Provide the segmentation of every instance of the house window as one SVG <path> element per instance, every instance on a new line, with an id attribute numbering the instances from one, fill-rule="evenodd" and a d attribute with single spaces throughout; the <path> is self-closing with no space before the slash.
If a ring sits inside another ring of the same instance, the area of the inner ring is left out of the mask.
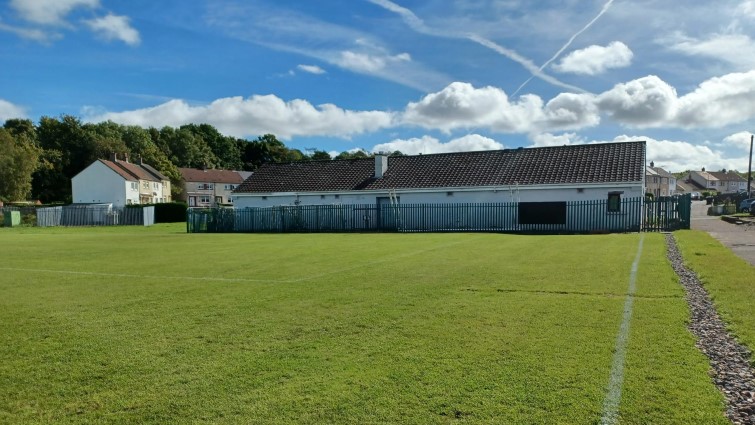
<path id="1" fill-rule="evenodd" d="M 225 190 L 234 190 L 236 187 L 236 185 L 230 184 L 224 186 Z"/>
<path id="2" fill-rule="evenodd" d="M 610 192 L 608 195 L 607 212 L 621 212 L 621 192 Z"/>
<path id="3" fill-rule="evenodd" d="M 142 183 L 144 184 L 142 185 L 144 189 L 149 189 L 149 182 L 146 181 Z"/>
<path id="4" fill-rule="evenodd" d="M 450 196 L 449 197 L 454 195 L 455 194 L 451 191 L 447 191 L 449 192 L 446 192 L 446 196 Z"/>
<path id="5" fill-rule="evenodd" d="M 137 182 L 131 182 L 131 189 L 134 190 L 138 190 L 138 186 Z"/>
<path id="6" fill-rule="evenodd" d="M 200 203 L 207 204 L 211 203 L 210 202 L 210 197 L 208 196 L 201 196 L 200 199 Z"/>

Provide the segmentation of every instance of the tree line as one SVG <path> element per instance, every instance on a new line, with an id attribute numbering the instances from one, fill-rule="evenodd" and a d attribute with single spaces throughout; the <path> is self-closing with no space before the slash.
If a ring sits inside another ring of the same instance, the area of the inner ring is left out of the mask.
<path id="1" fill-rule="evenodd" d="M 34 199 L 46 203 L 71 201 L 71 178 L 97 159 L 108 159 L 112 153 L 128 154 L 130 158 L 141 157 L 143 161 L 153 166 L 171 180 L 174 199 L 180 199 L 182 191 L 182 179 L 178 167 L 207 168 L 253 171 L 265 163 L 328 160 L 332 159 L 329 153 L 317 149 L 309 153 L 287 147 L 272 134 L 265 134 L 251 141 L 224 135 L 210 124 L 190 124 L 179 127 L 145 128 L 118 124 L 110 121 L 98 123 L 82 123 L 76 116 L 64 115 L 58 118 L 42 117 L 37 125 L 27 119 L 9 119 L 0 130 L 0 200 L 11 201 Z M 364 158 L 372 155 L 364 151 L 341 152 L 335 159 Z M 393 155 L 402 155 L 397 151 Z"/>

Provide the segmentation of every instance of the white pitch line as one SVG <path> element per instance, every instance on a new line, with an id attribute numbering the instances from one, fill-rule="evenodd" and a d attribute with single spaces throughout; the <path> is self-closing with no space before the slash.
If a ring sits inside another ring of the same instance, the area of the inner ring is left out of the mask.
<path id="1" fill-rule="evenodd" d="M 353 270 L 372 266 L 407 257 L 413 256 L 432 251 L 475 240 L 476 238 L 466 239 L 466 240 L 437 245 L 428 248 L 392 256 L 385 257 L 375 260 L 350 267 L 333 270 L 327 272 L 300 278 L 288 279 L 260 279 L 238 278 L 211 277 L 191 276 L 170 276 L 134 274 L 62 270 L 19 268 L 0 267 L 0 271 L 11 271 L 77 275 L 92 276 L 152 279 L 162 279 L 204 281 L 235 282 L 270 283 L 299 283 L 308 281 L 331 275 L 343 273 Z"/>
<path id="2" fill-rule="evenodd" d="M 603 412 L 601 420 L 601 425 L 617 424 L 618 420 L 618 415 L 622 392 L 624 376 L 624 366 L 626 355 L 626 349 L 629 333 L 636 283 L 637 272 L 642 252 L 644 239 L 644 234 L 641 234 L 637 253 L 631 268 L 628 291 L 624 306 L 622 322 L 617 336 L 610 377 L 605 400 L 603 406 Z"/>
<path id="3" fill-rule="evenodd" d="M 187 276 L 171 276 L 147 275 L 120 273 L 91 272 L 83 271 L 40 269 L 15 268 L 0 267 L 0 270 L 43 273 L 81 275 L 93 276 L 112 277 L 138 278 L 157 279 L 189 280 L 202 281 L 242 282 L 269 283 L 293 283 L 298 280 L 283 280 L 261 279 L 235 278 L 209 277 Z"/>

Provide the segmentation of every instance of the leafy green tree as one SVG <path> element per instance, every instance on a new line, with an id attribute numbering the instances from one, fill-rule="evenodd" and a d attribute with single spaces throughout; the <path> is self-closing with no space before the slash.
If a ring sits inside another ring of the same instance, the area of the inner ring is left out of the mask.
<path id="1" fill-rule="evenodd" d="M 372 156 L 363 150 L 361 149 L 352 152 L 346 151 L 342 152 L 334 158 L 339 160 L 342 159 L 355 159 L 368 158 Z"/>
<path id="2" fill-rule="evenodd" d="M 330 160 L 332 159 L 331 155 L 327 152 L 320 150 L 315 150 L 311 156 L 312 160 Z"/>
<path id="3" fill-rule="evenodd" d="M 0 197 L 10 201 L 25 200 L 30 196 L 32 187 L 32 174 L 37 167 L 40 150 L 21 132 L 17 138 L 4 128 L 0 128 Z"/>
<path id="4" fill-rule="evenodd" d="M 229 136 L 225 136 L 219 133 L 216 128 L 208 124 L 190 124 L 180 127 L 180 130 L 187 130 L 193 134 L 196 138 L 201 138 L 208 147 L 216 159 L 216 167 L 224 169 L 237 169 L 241 168 L 241 152 L 235 138 Z"/>

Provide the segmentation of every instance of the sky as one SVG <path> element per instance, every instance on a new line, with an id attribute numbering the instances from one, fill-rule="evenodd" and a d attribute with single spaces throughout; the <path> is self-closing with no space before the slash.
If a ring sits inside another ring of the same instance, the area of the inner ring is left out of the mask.
<path id="1" fill-rule="evenodd" d="M 694 169 L 747 171 L 751 131 L 755 130 L 755 30 L 755 0 L 685 1 L 683 7 L 667 0 L 320 0 L 316 1 L 268 0 L 2 0 L 0 7 L 0 120 L 75 115 L 85 122 L 111 121 L 144 128 L 208 122 L 226 134 L 251 140 L 270 132 L 291 147 L 310 153 L 315 149 L 338 152 L 360 148 L 371 152 L 399 150 L 408 154 L 647 140 L 647 160 L 672 172 Z"/>

